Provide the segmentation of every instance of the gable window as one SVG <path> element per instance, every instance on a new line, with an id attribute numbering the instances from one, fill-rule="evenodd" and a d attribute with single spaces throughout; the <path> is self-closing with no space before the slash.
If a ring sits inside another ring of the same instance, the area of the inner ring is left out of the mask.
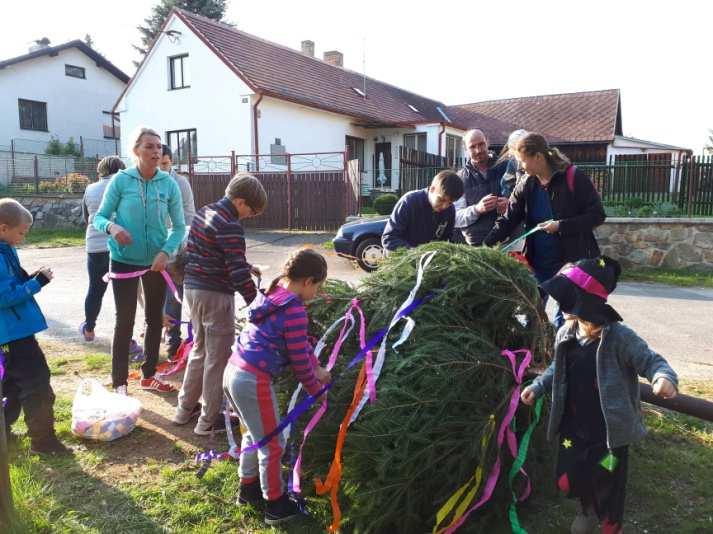
<path id="1" fill-rule="evenodd" d="M 345 141 L 347 152 L 347 159 L 350 160 L 358 159 L 360 171 L 365 172 L 364 151 L 365 143 L 364 139 L 350 136 L 346 136 Z"/>
<path id="2" fill-rule="evenodd" d="M 83 79 L 86 79 L 86 75 L 85 68 L 73 65 L 65 64 L 65 72 L 66 76 Z"/>
<path id="3" fill-rule="evenodd" d="M 446 134 L 446 151 L 445 155 L 448 162 L 452 164 L 463 156 L 462 139 L 458 136 L 450 134 Z"/>
<path id="4" fill-rule="evenodd" d="M 25 130 L 48 131 L 47 120 L 47 106 L 46 102 L 42 102 L 22 99 L 18 99 L 19 112 L 20 128 Z"/>
<path id="5" fill-rule="evenodd" d="M 416 134 L 404 134 L 404 146 L 407 148 L 423 152 L 427 151 L 427 133 L 418 133 Z"/>
<path id="6" fill-rule="evenodd" d="M 186 88 L 190 87 L 190 83 L 188 67 L 188 54 L 171 57 L 169 59 L 169 66 L 170 90 Z"/>
<path id="7" fill-rule="evenodd" d="M 173 161 L 178 171 L 188 170 L 189 154 L 193 163 L 197 163 L 197 133 L 196 129 L 187 129 L 185 130 L 170 131 L 166 132 L 166 137 L 168 141 L 168 145 L 171 149 L 173 153 Z"/>

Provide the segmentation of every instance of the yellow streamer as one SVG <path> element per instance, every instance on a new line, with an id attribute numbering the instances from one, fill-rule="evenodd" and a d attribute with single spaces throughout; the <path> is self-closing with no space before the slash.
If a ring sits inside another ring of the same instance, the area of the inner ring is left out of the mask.
<path id="1" fill-rule="evenodd" d="M 436 515 L 436 523 L 432 532 L 434 534 L 439 534 L 447 529 L 461 518 L 468 508 L 475 497 L 482 481 L 483 465 L 489 444 L 494 432 L 496 424 L 495 416 L 491 413 L 485 431 L 481 438 L 481 447 L 480 462 L 471 478 L 454 493 L 444 504 L 439 510 Z M 454 516 L 450 523 L 439 530 L 440 525 L 456 506 L 465 492 L 465 497 L 456 508 Z M 472 485 L 470 489 L 466 494 L 466 490 Z"/>

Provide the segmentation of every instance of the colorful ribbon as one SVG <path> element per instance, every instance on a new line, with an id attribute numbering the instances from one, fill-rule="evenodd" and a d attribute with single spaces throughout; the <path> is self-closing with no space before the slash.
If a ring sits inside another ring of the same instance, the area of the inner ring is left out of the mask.
<path id="1" fill-rule="evenodd" d="M 1 382 L 4 377 L 5 371 L 5 354 L 4 350 L 0 347 L 0 380 Z"/>
<path id="2" fill-rule="evenodd" d="M 103 277 L 103 282 L 108 283 L 110 279 L 119 279 L 117 280 L 126 279 L 137 278 L 142 276 L 152 269 L 145 269 L 143 270 L 125 273 L 107 272 Z M 160 271 L 160 272 L 167 284 L 177 302 L 182 302 L 181 298 L 175 285 L 169 274 L 164 270 Z"/>
<path id="3" fill-rule="evenodd" d="M 531 235 L 543 229 L 541 226 L 535 226 L 503 247 L 500 249 L 504 252 L 507 252 L 513 248 L 517 244 Z"/>

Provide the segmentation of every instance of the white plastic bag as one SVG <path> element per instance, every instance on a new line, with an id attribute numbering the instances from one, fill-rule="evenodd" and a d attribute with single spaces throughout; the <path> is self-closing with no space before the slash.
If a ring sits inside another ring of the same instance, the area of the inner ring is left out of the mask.
<path id="1" fill-rule="evenodd" d="M 105 441 L 111 441 L 126 435 L 134 428 L 141 411 L 141 404 L 139 400 L 127 396 L 109 392 L 96 380 L 90 379 L 83 379 L 78 388 L 73 402 L 72 413 L 72 431 L 74 435 L 82 438 Z"/>

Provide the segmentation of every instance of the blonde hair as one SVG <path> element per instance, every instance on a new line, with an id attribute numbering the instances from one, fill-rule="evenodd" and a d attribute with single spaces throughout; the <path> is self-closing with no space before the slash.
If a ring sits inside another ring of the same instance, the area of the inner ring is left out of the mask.
<path id="1" fill-rule="evenodd" d="M 247 205 L 256 213 L 264 212 L 267 202 L 267 195 L 265 189 L 257 178 L 251 174 L 246 172 L 242 172 L 235 175 L 228 184 L 225 190 L 225 196 L 231 200 L 239 198 L 244 200 Z"/>
<path id="2" fill-rule="evenodd" d="M 128 138 L 131 148 L 132 152 L 140 146 L 143 136 L 148 135 L 158 137 L 161 141 L 161 135 L 156 131 L 148 127 L 143 126 L 139 126 L 131 132 Z M 134 156 L 134 161 L 137 162 L 136 156 Z"/>
<path id="3" fill-rule="evenodd" d="M 571 165 L 571 161 L 556 147 L 550 147 L 545 139 L 542 135 L 535 133 L 527 133 L 516 142 L 516 149 L 518 153 L 523 153 L 529 156 L 533 156 L 539 153 L 543 155 L 550 168 L 554 171 L 564 171 Z"/>
<path id="4" fill-rule="evenodd" d="M 33 218 L 32 213 L 14 199 L 10 198 L 2 198 L 0 201 L 0 224 L 4 224 L 11 228 L 14 228 L 22 224 L 32 224 Z"/>

